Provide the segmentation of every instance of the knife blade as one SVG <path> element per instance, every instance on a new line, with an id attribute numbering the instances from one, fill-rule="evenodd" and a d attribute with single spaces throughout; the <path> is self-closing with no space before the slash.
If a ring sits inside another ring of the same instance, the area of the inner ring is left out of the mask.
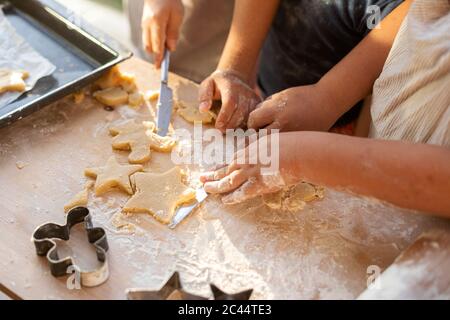
<path id="1" fill-rule="evenodd" d="M 196 201 L 192 204 L 185 205 L 178 208 L 176 213 L 171 222 L 168 226 L 170 229 L 174 229 L 186 218 L 196 209 L 200 206 L 201 203 L 205 201 L 208 196 L 206 192 L 203 188 L 199 188 L 201 189 L 196 190 Z"/>
<path id="2" fill-rule="evenodd" d="M 171 119 L 173 106 L 173 93 L 171 88 L 169 87 L 168 82 L 170 59 L 170 51 L 166 49 L 165 52 L 161 67 L 161 84 L 159 97 L 157 107 L 157 122 L 158 134 L 161 136 L 167 136 Z"/>

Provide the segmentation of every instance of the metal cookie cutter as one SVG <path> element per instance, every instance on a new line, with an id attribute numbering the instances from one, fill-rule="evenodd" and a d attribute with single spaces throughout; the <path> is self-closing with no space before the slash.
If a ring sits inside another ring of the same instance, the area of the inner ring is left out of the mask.
<path id="1" fill-rule="evenodd" d="M 128 300 L 209 300 L 207 298 L 194 295 L 184 290 L 181 282 L 179 273 L 175 272 L 163 286 L 159 290 L 145 289 L 141 289 L 135 288 L 126 290 L 126 295 Z M 253 289 L 248 290 L 233 294 L 229 294 L 219 289 L 216 285 L 210 284 L 210 287 L 214 297 L 214 300 L 249 300 L 252 293 Z"/>
<path id="2" fill-rule="evenodd" d="M 150 289 L 126 289 L 126 295 L 128 300 L 208 300 L 202 297 L 191 294 L 185 291 L 180 280 L 179 272 L 175 272 L 169 279 L 160 289 L 155 291 Z"/>
<path id="3" fill-rule="evenodd" d="M 56 277 L 60 277 L 68 274 L 68 269 L 71 265 L 80 272 L 81 285 L 87 287 L 94 287 L 102 284 L 109 278 L 109 270 L 106 253 L 109 249 L 105 230 L 101 228 L 97 228 L 93 227 L 92 221 L 89 210 L 83 207 L 78 207 L 71 210 L 67 215 L 65 225 L 60 225 L 52 223 L 48 223 L 40 226 L 34 231 L 31 239 L 35 245 L 37 256 L 46 256 L 50 266 L 51 274 Z M 75 265 L 72 257 L 59 258 L 56 243 L 53 239 L 60 239 L 65 241 L 69 240 L 71 228 L 83 222 L 89 242 L 95 247 L 98 261 L 102 263 L 98 269 L 89 271 L 81 270 Z"/>

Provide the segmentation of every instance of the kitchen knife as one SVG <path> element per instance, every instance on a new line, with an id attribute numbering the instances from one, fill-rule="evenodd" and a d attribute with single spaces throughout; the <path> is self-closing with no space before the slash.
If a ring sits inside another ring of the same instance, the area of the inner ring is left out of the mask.
<path id="1" fill-rule="evenodd" d="M 167 136 L 171 119 L 173 106 L 173 94 L 172 89 L 168 86 L 168 82 L 170 59 L 170 51 L 166 49 L 165 52 L 161 67 L 161 84 L 159 98 L 157 106 L 157 128 L 159 136 Z"/>

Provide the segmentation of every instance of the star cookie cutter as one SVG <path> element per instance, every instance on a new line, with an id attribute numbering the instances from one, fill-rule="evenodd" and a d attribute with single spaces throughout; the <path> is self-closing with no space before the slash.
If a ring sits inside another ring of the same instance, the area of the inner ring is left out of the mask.
<path id="1" fill-rule="evenodd" d="M 193 295 L 183 290 L 182 283 L 181 284 L 179 273 L 175 272 L 160 289 L 155 291 L 148 289 L 126 289 L 126 295 L 128 300 L 206 300 L 208 299 L 199 296 Z"/>
<path id="2" fill-rule="evenodd" d="M 55 277 L 60 277 L 72 273 L 69 268 L 72 267 L 77 272 L 79 272 L 81 286 L 88 287 L 93 287 L 98 286 L 106 282 L 109 277 L 109 268 L 106 254 L 109 249 L 105 229 L 93 227 L 91 216 L 89 210 L 83 207 L 78 207 L 69 211 L 66 217 L 66 225 L 61 225 L 50 223 L 44 224 L 36 228 L 31 239 L 35 246 L 37 255 L 46 257 L 48 261 L 51 273 Z M 69 240 L 72 227 L 84 222 L 84 227 L 86 231 L 89 242 L 95 247 L 98 261 L 101 262 L 100 267 L 94 270 L 82 270 L 74 263 L 74 259 L 70 256 L 63 258 L 58 257 L 57 245 L 54 239 L 58 239 L 66 241 Z"/>
<path id="3" fill-rule="evenodd" d="M 179 273 L 175 272 L 161 288 L 160 290 L 140 289 L 126 289 L 126 295 L 128 300 L 208 300 L 208 298 L 197 296 L 189 293 L 184 290 L 180 279 Z M 248 290 L 234 294 L 225 293 L 213 284 L 209 284 L 215 300 L 249 300 L 252 293 L 253 289 Z"/>

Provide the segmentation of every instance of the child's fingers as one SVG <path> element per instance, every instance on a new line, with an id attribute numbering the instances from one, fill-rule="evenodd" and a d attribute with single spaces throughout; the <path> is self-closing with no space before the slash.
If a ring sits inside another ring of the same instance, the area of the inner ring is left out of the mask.
<path id="1" fill-rule="evenodd" d="M 211 109 L 213 102 L 214 95 L 215 91 L 215 83 L 213 79 L 211 78 L 206 78 L 201 84 L 199 90 L 199 110 L 202 112 L 206 112 Z"/>
<path id="2" fill-rule="evenodd" d="M 154 61 L 155 67 L 159 69 L 161 65 L 163 59 L 165 47 L 166 37 L 167 20 L 159 17 L 159 20 L 152 21 L 151 26 L 151 41 L 154 54 Z"/>
<path id="3" fill-rule="evenodd" d="M 228 124 L 232 118 L 238 107 L 238 99 L 235 94 L 229 86 L 230 85 L 225 85 L 225 88 L 219 88 L 221 96 L 222 104 L 219 114 L 216 121 L 216 128 L 223 131 L 227 128 Z"/>
<path id="4" fill-rule="evenodd" d="M 246 180 L 247 182 L 249 172 L 242 170 L 237 170 L 228 175 L 222 179 L 217 181 L 207 182 L 204 187 L 205 191 L 209 193 L 216 194 L 226 193 L 234 190 L 241 186 Z"/>
<path id="5" fill-rule="evenodd" d="M 169 18 L 169 21 L 167 29 L 167 46 L 170 51 L 175 51 L 177 46 L 178 38 L 179 40 L 180 29 L 182 24 L 183 18 L 183 14 L 182 12 L 172 11 Z"/>
<path id="6" fill-rule="evenodd" d="M 250 180 L 245 182 L 242 186 L 235 191 L 230 194 L 223 197 L 222 200 L 223 203 L 229 205 L 238 204 L 256 197 L 260 195 L 262 188 L 258 181 Z"/>
<path id="7" fill-rule="evenodd" d="M 247 125 L 249 129 L 255 129 L 255 130 L 263 128 L 273 123 L 277 114 L 277 108 L 275 107 L 276 99 L 272 99 L 264 102 L 252 112 L 250 113 Z"/>
<path id="8" fill-rule="evenodd" d="M 142 40 L 143 46 L 145 50 L 148 54 L 153 54 L 153 48 L 152 50 L 151 40 L 150 29 L 148 25 L 146 24 L 145 23 L 143 27 Z"/>
<path id="9" fill-rule="evenodd" d="M 200 180 L 203 184 L 204 183 L 211 181 L 215 181 L 219 180 L 223 178 L 227 175 L 228 168 L 226 166 L 224 167 L 223 167 L 214 171 L 208 172 L 205 173 L 200 176 Z"/>

